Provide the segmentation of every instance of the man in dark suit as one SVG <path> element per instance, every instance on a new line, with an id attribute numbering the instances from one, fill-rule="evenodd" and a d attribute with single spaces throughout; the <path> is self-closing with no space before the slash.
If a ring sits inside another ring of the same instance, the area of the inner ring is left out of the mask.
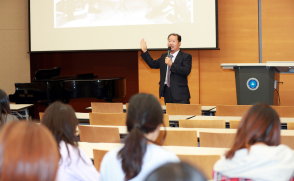
<path id="1" fill-rule="evenodd" d="M 168 53 L 164 53 L 159 59 L 155 60 L 151 57 L 147 50 L 147 46 L 144 39 L 141 40 L 141 48 L 143 52 L 141 56 L 150 68 L 160 69 L 160 78 L 159 97 L 163 96 L 165 100 L 165 103 L 182 103 L 189 104 L 190 94 L 188 86 L 187 76 L 189 75 L 191 71 L 192 59 L 191 55 L 180 50 L 181 40 L 181 36 L 177 34 L 170 34 L 168 37 L 168 47 L 172 47 L 170 51 L 171 56 L 167 57 Z"/>

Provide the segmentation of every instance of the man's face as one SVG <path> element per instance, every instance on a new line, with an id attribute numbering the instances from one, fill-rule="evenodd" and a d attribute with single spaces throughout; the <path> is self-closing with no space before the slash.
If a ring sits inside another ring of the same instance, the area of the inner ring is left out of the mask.
<path id="1" fill-rule="evenodd" d="M 171 47 L 171 51 L 172 53 L 177 52 L 180 48 L 181 42 L 178 42 L 178 37 L 173 35 L 171 35 L 168 39 L 168 47 Z"/>

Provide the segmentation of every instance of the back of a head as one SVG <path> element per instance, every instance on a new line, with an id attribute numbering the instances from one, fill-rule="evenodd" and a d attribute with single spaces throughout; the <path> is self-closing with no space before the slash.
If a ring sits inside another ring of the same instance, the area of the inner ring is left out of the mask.
<path id="1" fill-rule="evenodd" d="M 129 104 L 126 123 L 128 130 L 130 133 L 135 126 L 140 127 L 142 132 L 144 133 L 148 133 L 154 131 L 157 127 L 159 125 L 163 123 L 163 115 L 161 106 L 158 101 L 153 95 L 141 93 L 142 94 L 137 94 L 131 97 Z"/>
<path id="2" fill-rule="evenodd" d="M 125 141 L 125 145 L 118 154 L 118 157 L 122 158 L 122 168 L 125 174 L 125 180 L 129 180 L 133 178 L 138 175 L 141 170 L 142 166 L 143 157 L 146 151 L 147 147 L 147 140 L 144 135 L 145 134 L 153 132 L 163 123 L 163 115 L 161 106 L 158 101 L 153 95 L 140 93 L 135 95 L 130 99 L 129 104 L 126 123 L 127 127 L 129 133 Z"/>
<path id="3" fill-rule="evenodd" d="M 256 143 L 260 142 L 270 146 L 276 146 L 280 144 L 280 132 L 281 126 L 279 117 L 275 110 L 266 104 L 262 103 L 256 103 L 245 113 L 239 125 L 235 139 L 233 147 L 226 153 L 226 158 L 232 158 L 237 150 L 244 148 L 250 149 L 250 146 Z"/>
<path id="4" fill-rule="evenodd" d="M 59 146 L 60 141 L 63 141 L 70 144 L 74 146 L 77 144 L 77 139 L 75 134 L 76 132 L 76 128 L 79 122 L 75 115 L 75 112 L 71 106 L 69 105 L 64 104 L 60 102 L 55 102 L 52 104 L 46 109 L 42 118 L 42 124 L 44 124 L 53 134 Z"/>
<path id="5" fill-rule="evenodd" d="M 0 134 L 0 158 L 2 158 L 0 165 L 0 181 L 13 181 L 17 180 L 28 181 L 54 181 L 56 174 L 58 166 L 59 157 L 59 153 L 57 145 L 52 134 L 46 127 L 32 122 L 21 121 L 19 122 L 11 122 L 4 126 Z"/>
<path id="6" fill-rule="evenodd" d="M 1 123 L 0 124 L 2 125 L 4 124 L 2 118 L 1 114 L 4 115 L 10 114 L 10 109 L 9 100 L 7 95 L 1 88 L 0 90 L 0 119 Z"/>
<path id="7" fill-rule="evenodd" d="M 145 180 L 146 181 L 205 181 L 207 180 L 203 174 L 198 170 L 192 166 L 187 163 L 183 162 L 179 162 L 181 163 L 168 163 L 156 169 L 151 173 L 149 175 Z"/>

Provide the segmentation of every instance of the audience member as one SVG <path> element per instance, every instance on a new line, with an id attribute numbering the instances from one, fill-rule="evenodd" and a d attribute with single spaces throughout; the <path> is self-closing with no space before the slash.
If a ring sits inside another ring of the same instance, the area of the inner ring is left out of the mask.
<path id="1" fill-rule="evenodd" d="M 55 102 L 48 107 L 45 111 L 42 119 L 42 123 L 52 132 L 58 144 L 61 157 L 59 164 L 56 181 L 63 181 L 88 180 L 86 181 L 98 180 L 100 176 L 98 172 L 94 166 L 91 160 L 87 156 L 85 152 L 78 147 L 78 142 L 76 134 L 76 129 L 79 122 L 75 115 L 75 112 L 71 106 L 64 104 L 60 102 Z"/>
<path id="2" fill-rule="evenodd" d="M 58 165 L 59 156 L 58 149 L 57 145 L 52 134 L 45 126 L 39 125 L 32 122 L 23 121 L 19 122 L 12 122 L 5 125 L 2 130 L 0 134 L 0 159 L 1 157 L 0 166 L 0 181 L 54 181 L 56 176 Z"/>
<path id="3" fill-rule="evenodd" d="M 169 162 L 179 162 L 179 158 L 174 154 L 152 143 L 157 139 L 160 131 L 160 127 L 163 122 L 163 115 L 161 106 L 157 100 L 153 95 L 143 94 L 138 94 L 133 96 L 130 100 L 127 115 L 126 125 L 129 133 L 125 141 L 125 145 L 121 148 L 114 149 L 106 154 L 103 159 L 100 167 L 101 177 L 103 181 L 121 181 L 125 180 L 140 181 L 144 180 L 148 174 L 158 167 Z"/>
<path id="4" fill-rule="evenodd" d="M 0 118 L 0 129 L 7 123 L 13 121 L 18 121 L 18 118 L 11 114 L 9 100 L 7 95 L 1 88 L 0 91 L 0 109 L 1 113 Z"/>
<path id="5" fill-rule="evenodd" d="M 181 163 L 168 163 L 160 167 L 155 170 L 147 177 L 145 181 L 205 181 L 207 180 L 203 174 L 198 170 L 189 164 L 184 162 L 179 162 Z"/>
<path id="6" fill-rule="evenodd" d="M 279 116 L 270 106 L 262 103 L 257 103 L 251 107 L 243 117 L 239 125 L 233 146 L 214 166 L 214 181 L 245 180 L 250 180 L 285 181 L 293 178 L 294 168 L 294 152 L 288 146 L 280 144 L 280 130 L 281 128 Z"/>

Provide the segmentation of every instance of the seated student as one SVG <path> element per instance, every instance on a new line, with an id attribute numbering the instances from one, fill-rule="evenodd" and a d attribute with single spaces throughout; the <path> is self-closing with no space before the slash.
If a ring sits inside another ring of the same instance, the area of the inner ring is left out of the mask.
<path id="1" fill-rule="evenodd" d="M 1 160 L 0 165 L 0 180 L 3 181 L 55 181 L 58 166 L 59 154 L 57 145 L 51 132 L 44 126 L 31 122 L 23 121 L 18 122 L 11 122 L 5 125 L 2 129 L 0 136 L 0 156 Z"/>
<path id="2" fill-rule="evenodd" d="M 13 121 L 18 121 L 18 118 L 11 114 L 9 100 L 7 95 L 1 88 L 0 91 L 0 109 L 1 113 L 0 118 L 0 129 L 7 123 Z"/>
<path id="3" fill-rule="evenodd" d="M 59 146 L 59 150 L 61 157 L 57 174 L 56 181 L 66 181 L 85 180 L 90 181 L 95 180 L 99 180 L 100 175 L 94 166 L 92 162 L 88 157 L 85 152 L 78 147 L 78 142 L 76 134 L 76 128 L 79 122 L 75 115 L 75 112 L 71 106 L 64 104 L 60 102 L 55 102 L 46 109 L 42 118 L 42 122 L 53 134 Z"/>
<path id="4" fill-rule="evenodd" d="M 152 143 L 158 138 L 161 124 L 163 124 L 163 115 L 161 106 L 157 100 L 153 95 L 143 94 L 135 94 L 130 100 L 127 114 L 126 123 L 129 134 L 126 138 L 124 147 L 113 150 L 107 153 L 103 158 L 100 169 L 101 177 L 103 181 L 125 181 L 123 180 L 142 181 L 151 172 L 158 167 L 169 162 L 179 162 L 179 158 L 175 154 L 164 149 Z"/>
<path id="5" fill-rule="evenodd" d="M 168 163 L 158 168 L 151 173 L 145 180 L 146 181 L 205 181 L 207 180 L 203 174 L 198 170 L 189 164 L 184 162 L 180 162 L 182 163 Z"/>
<path id="6" fill-rule="evenodd" d="M 287 146 L 280 144 L 280 130 L 281 128 L 279 116 L 270 106 L 262 103 L 257 103 L 252 106 L 243 117 L 239 125 L 233 146 L 220 160 L 215 163 L 214 168 L 214 181 L 245 180 L 249 180 L 284 181 L 292 179 L 294 171 L 294 151 Z"/>

